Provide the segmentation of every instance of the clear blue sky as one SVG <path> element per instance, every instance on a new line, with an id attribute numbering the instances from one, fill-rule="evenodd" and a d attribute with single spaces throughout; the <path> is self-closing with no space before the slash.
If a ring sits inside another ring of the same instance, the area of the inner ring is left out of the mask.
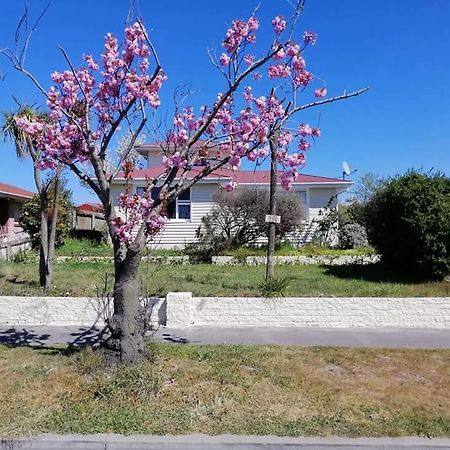
<path id="1" fill-rule="evenodd" d="M 370 171 L 386 176 L 403 172 L 411 167 L 440 170 L 450 174 L 450 0 L 386 0 L 372 1 L 350 0 L 307 0 L 305 12 L 298 28 L 300 35 L 305 28 L 319 33 L 318 43 L 306 55 L 308 68 L 326 81 L 329 94 L 334 95 L 366 86 L 372 88 L 364 96 L 319 108 L 297 120 L 321 124 L 322 136 L 311 152 L 304 173 L 340 177 L 343 158 L 360 169 L 353 179 Z M 196 104 L 210 103 L 224 87 L 222 80 L 208 61 L 206 47 L 219 48 L 228 23 L 235 18 L 246 18 L 256 5 L 258 0 L 230 0 L 226 2 L 140 0 L 140 13 L 151 33 L 169 80 L 163 89 L 162 108 L 170 107 L 174 87 L 188 83 L 197 91 Z M 50 84 L 49 73 L 67 68 L 56 45 L 64 46 L 76 64 L 82 53 L 100 54 L 104 36 L 109 30 L 120 36 L 129 8 L 128 0 L 78 0 L 74 2 L 54 0 L 31 41 L 27 66 L 47 88 Z M 0 84 L 0 111 L 13 109 L 12 94 L 25 103 L 45 104 L 29 81 L 12 69 L 4 57 L 0 62 L 0 70 L 6 77 Z M 1 142 L 0 181 L 33 189 L 31 165 L 17 160 L 12 145 Z M 17 0 L 2 10 L 0 17 L 0 47 L 13 46 L 15 28 L 22 11 L 22 2 Z M 267 22 L 280 11 L 285 14 L 288 10 L 287 2 L 262 0 L 260 19 Z M 93 195 L 72 180 L 75 201 L 94 200 Z M 47 0 L 32 0 L 30 12 L 35 16 L 45 7 Z"/>

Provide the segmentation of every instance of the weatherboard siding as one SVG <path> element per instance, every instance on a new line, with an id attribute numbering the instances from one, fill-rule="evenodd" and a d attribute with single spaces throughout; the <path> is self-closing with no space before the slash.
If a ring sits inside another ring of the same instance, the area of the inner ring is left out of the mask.
<path id="1" fill-rule="evenodd" d="M 188 243 L 197 242 L 196 232 L 201 224 L 202 218 L 209 213 L 214 205 L 213 197 L 218 188 L 218 183 L 199 183 L 191 188 L 191 220 L 167 220 L 164 231 L 157 236 L 154 241 L 154 246 L 160 248 L 182 248 Z M 308 241 L 312 238 L 313 229 L 315 225 L 314 220 L 320 218 L 320 212 L 323 211 L 331 198 L 336 196 L 337 191 L 336 187 L 311 187 L 295 186 L 294 191 L 306 191 L 308 206 L 306 209 L 306 220 L 305 229 L 301 232 L 291 236 L 290 239 L 297 245 Z M 113 186 L 112 191 L 114 202 L 117 208 L 120 193 L 124 191 L 124 185 L 118 184 Z M 139 186 L 143 186 L 145 182 L 135 181 L 134 185 L 134 189 Z M 337 204 L 336 197 L 330 205 L 335 208 Z M 257 241 L 260 244 L 266 243 L 266 239 L 263 238 Z M 308 225 L 313 222 L 312 226 Z"/>

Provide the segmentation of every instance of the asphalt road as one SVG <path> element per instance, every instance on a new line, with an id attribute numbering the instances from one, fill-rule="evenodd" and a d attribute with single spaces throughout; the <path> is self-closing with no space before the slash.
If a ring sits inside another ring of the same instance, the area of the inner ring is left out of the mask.
<path id="1" fill-rule="evenodd" d="M 380 328 L 376 329 L 358 328 L 347 329 L 310 327 L 306 328 L 290 327 L 252 327 L 230 328 L 206 327 L 191 326 L 183 329 L 175 329 L 160 327 L 153 335 L 153 340 L 181 344 L 260 344 L 314 346 L 377 347 L 390 348 L 450 348 L 450 329 L 408 329 Z M 98 342 L 106 336 L 101 330 L 77 326 L 17 326 L 0 325 L 0 344 L 13 345 L 46 346 L 57 344 L 90 345 Z"/>

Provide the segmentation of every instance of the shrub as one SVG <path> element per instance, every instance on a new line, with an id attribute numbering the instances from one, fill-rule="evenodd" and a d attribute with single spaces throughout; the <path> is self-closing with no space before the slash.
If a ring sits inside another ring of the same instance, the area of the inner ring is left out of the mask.
<path id="1" fill-rule="evenodd" d="M 267 225 L 265 218 L 269 208 L 269 192 L 265 189 L 248 189 L 244 188 L 235 190 L 232 194 L 222 190 L 217 193 L 214 199 L 216 203 L 209 214 L 202 218 L 202 226 L 196 231 L 201 245 L 196 246 L 201 249 L 201 253 L 205 253 L 206 246 L 210 249 L 211 254 L 217 254 L 225 250 L 233 249 L 252 244 L 267 233 Z M 281 223 L 277 225 L 276 231 L 278 240 L 282 239 L 288 234 L 301 226 L 301 221 L 304 215 L 299 197 L 294 193 L 278 193 L 277 198 L 277 214 L 281 216 Z"/>
<path id="2" fill-rule="evenodd" d="M 413 171 L 391 180 L 378 192 L 374 196 L 367 206 L 367 223 L 369 240 L 382 256 L 383 261 L 393 267 L 414 272 L 427 277 L 442 278 L 450 272 L 450 179 L 442 174 L 428 175 Z"/>
<path id="3" fill-rule="evenodd" d="M 263 281 L 260 285 L 260 289 L 262 296 L 267 298 L 276 297 L 286 297 L 286 292 L 290 287 L 289 285 L 291 281 L 291 277 L 285 277 L 273 277 Z"/>
<path id="4" fill-rule="evenodd" d="M 367 247 L 368 245 L 367 233 L 364 227 L 358 223 L 348 223 L 339 228 L 339 247 L 342 249 L 350 249 L 363 247 Z"/>
<path id="5" fill-rule="evenodd" d="M 29 233 L 32 247 L 34 248 L 38 248 L 40 244 L 40 199 L 38 194 L 35 194 L 30 200 L 24 203 L 19 221 L 24 230 Z M 70 191 L 63 190 L 59 203 L 56 232 L 55 246 L 59 247 L 64 243 L 64 239 L 68 236 L 72 225 L 72 215 L 73 207 L 70 198 Z M 49 223 L 50 225 L 52 211 L 49 207 L 48 213 Z M 49 199 L 49 205 L 52 205 L 53 201 L 53 197 L 50 192 Z"/>
<path id="6" fill-rule="evenodd" d="M 26 264 L 35 263 L 37 259 L 36 256 L 37 255 L 32 252 L 27 250 L 20 250 L 11 257 L 10 260 L 15 263 Z"/>

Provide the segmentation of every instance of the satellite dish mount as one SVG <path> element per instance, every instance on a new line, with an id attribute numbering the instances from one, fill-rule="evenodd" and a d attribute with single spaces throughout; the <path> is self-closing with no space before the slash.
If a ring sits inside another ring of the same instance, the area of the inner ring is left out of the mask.
<path id="1" fill-rule="evenodd" d="M 342 173 L 342 179 L 344 180 L 351 175 L 357 171 L 358 169 L 351 170 L 351 169 L 347 161 L 344 160 L 342 163 L 343 172 Z"/>

